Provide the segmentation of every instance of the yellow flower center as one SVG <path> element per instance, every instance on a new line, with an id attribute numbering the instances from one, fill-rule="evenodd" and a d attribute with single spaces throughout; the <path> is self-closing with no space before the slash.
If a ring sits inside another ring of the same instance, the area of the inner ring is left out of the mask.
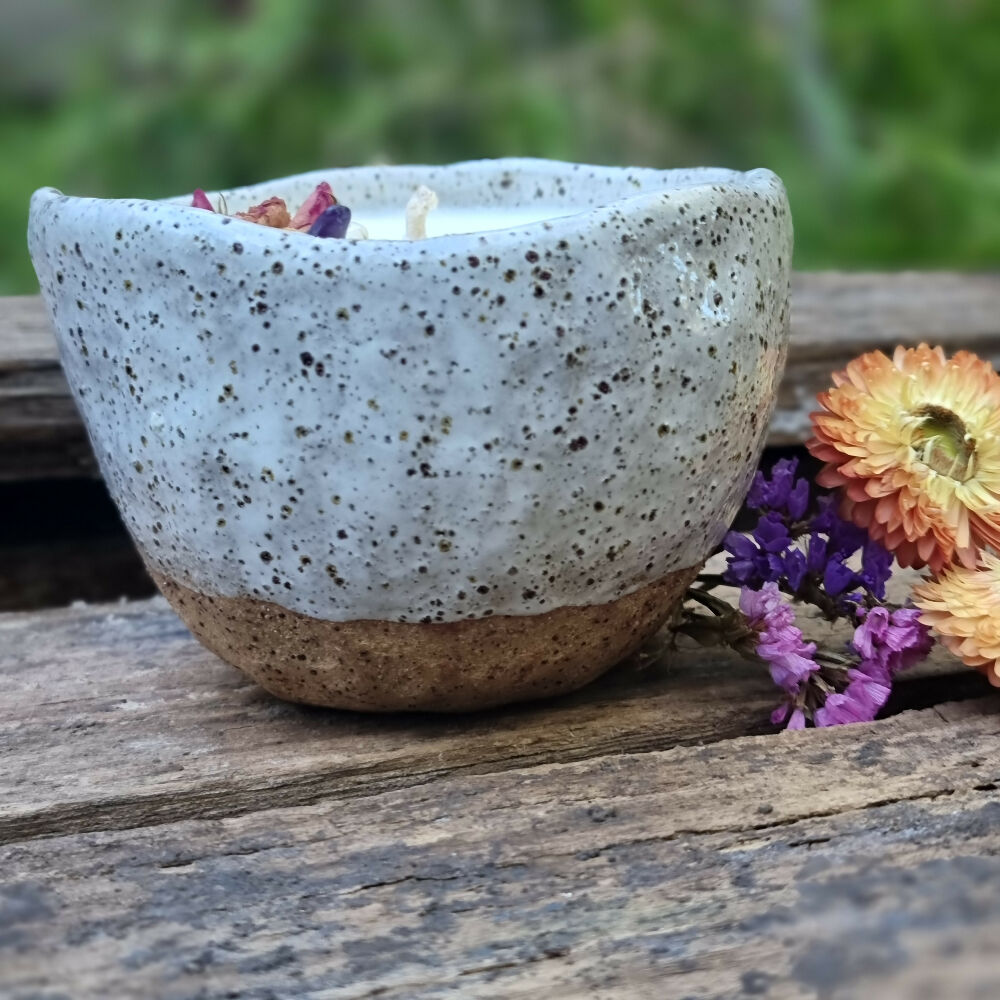
<path id="1" fill-rule="evenodd" d="M 928 404 L 913 413 L 918 422 L 913 434 L 911 445 L 922 462 L 938 473 L 964 483 L 975 474 L 976 441 L 969 434 L 965 424 L 958 415 L 944 407 Z"/>

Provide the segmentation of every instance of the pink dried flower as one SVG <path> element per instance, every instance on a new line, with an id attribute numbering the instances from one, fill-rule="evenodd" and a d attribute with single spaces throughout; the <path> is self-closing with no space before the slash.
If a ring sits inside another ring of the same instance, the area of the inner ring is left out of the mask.
<path id="1" fill-rule="evenodd" d="M 201 189 L 196 189 L 193 194 L 192 207 L 206 210 L 211 212 L 215 211 L 205 192 Z"/>
<path id="2" fill-rule="evenodd" d="M 300 231 L 308 231 L 322 213 L 332 206 L 337 204 L 337 200 L 329 184 L 324 181 L 319 183 L 313 191 L 302 204 L 288 224 L 288 228 Z"/>

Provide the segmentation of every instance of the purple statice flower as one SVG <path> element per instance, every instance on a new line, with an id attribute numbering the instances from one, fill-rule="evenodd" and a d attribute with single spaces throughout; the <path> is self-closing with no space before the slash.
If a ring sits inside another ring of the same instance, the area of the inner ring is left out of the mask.
<path id="1" fill-rule="evenodd" d="M 817 709 L 814 714 L 814 724 L 819 727 L 859 721 L 872 721 L 888 699 L 891 689 L 891 680 L 887 677 L 874 676 L 861 670 L 852 668 L 847 671 L 848 684 L 842 692 L 828 695 L 823 706 Z"/>
<path id="2" fill-rule="evenodd" d="M 806 643 L 800 630 L 796 627 L 794 611 L 782 597 L 776 583 L 768 582 L 758 590 L 743 587 L 740 597 L 740 607 L 750 627 L 758 633 L 756 653 L 768 663 L 773 681 L 788 693 L 794 695 L 800 690 L 802 683 L 819 667 L 813 658 L 816 648 L 815 643 Z"/>
<path id="3" fill-rule="evenodd" d="M 823 569 L 823 588 L 830 597 L 837 598 L 856 585 L 859 580 L 858 574 L 844 564 L 843 557 L 835 553 L 830 555 Z"/>
<path id="4" fill-rule="evenodd" d="M 725 577 L 730 584 L 758 589 L 765 582 L 777 582 L 785 573 L 784 554 L 792 544 L 787 528 L 779 514 L 772 512 L 761 517 L 751 536 L 746 536 L 738 532 L 729 532 L 724 539 L 723 547 L 730 557 L 727 562 Z"/>
<path id="5" fill-rule="evenodd" d="M 860 690 L 852 690 L 854 685 L 850 684 L 843 692 L 828 693 L 825 703 L 813 713 L 813 722 L 818 727 L 872 721 L 878 709 L 873 709 L 867 698 L 863 696 Z"/>
<path id="6" fill-rule="evenodd" d="M 823 575 L 827 561 L 827 541 L 822 535 L 814 533 L 809 536 L 806 551 L 806 572 L 818 576 Z"/>
<path id="7" fill-rule="evenodd" d="M 847 670 L 848 685 L 844 691 L 866 715 L 869 721 L 872 720 L 885 703 L 891 692 L 891 680 L 880 676 L 874 676 L 861 669 L 851 669 Z"/>
<path id="8" fill-rule="evenodd" d="M 841 518 L 836 510 L 835 498 L 828 495 L 817 499 L 818 512 L 809 523 L 810 533 L 807 545 L 807 572 L 822 580 L 824 591 L 842 605 L 846 602 L 863 603 L 864 595 L 859 588 L 863 588 L 880 601 L 884 599 L 886 583 L 890 577 L 893 557 L 881 544 L 870 539 L 865 531 Z M 857 572 L 846 565 L 846 561 L 861 549 L 861 569 Z"/>
<path id="9" fill-rule="evenodd" d="M 816 501 L 817 513 L 811 520 L 809 526 L 811 532 L 826 535 L 828 539 L 827 548 L 829 552 L 848 557 L 864 546 L 868 538 L 867 531 L 841 518 L 836 509 L 837 501 L 833 494 L 820 496 Z"/>
<path id="10" fill-rule="evenodd" d="M 882 606 L 862 612 L 863 620 L 855 630 L 852 645 L 860 657 L 859 670 L 874 677 L 891 679 L 893 675 L 908 668 L 925 657 L 934 644 L 929 629 L 919 621 L 919 611 L 914 608 L 901 608 L 891 612 Z"/>
<path id="11" fill-rule="evenodd" d="M 888 700 L 895 674 L 923 658 L 931 648 L 932 642 L 929 631 L 918 619 L 919 612 L 911 607 L 891 611 L 882 607 L 858 610 L 861 621 L 855 631 L 852 646 L 859 659 L 856 665 L 843 672 L 841 679 L 834 682 L 840 690 L 826 691 L 823 704 L 812 712 L 812 722 L 818 727 L 872 721 Z M 781 722 L 792 706 L 783 706 L 771 716 L 773 721 Z M 822 685 L 814 686 L 814 693 L 821 694 Z M 806 676 L 805 683 L 810 683 L 812 677 Z M 829 683 L 831 677 L 827 674 L 824 679 Z"/>
<path id="12" fill-rule="evenodd" d="M 805 712 L 800 708 L 793 708 L 791 701 L 785 701 L 774 710 L 771 715 L 771 722 L 775 725 L 781 725 L 787 719 L 786 729 L 793 730 L 805 729 Z"/>
<path id="13" fill-rule="evenodd" d="M 808 571 L 808 565 L 806 555 L 798 548 L 792 547 L 784 554 L 783 563 L 784 576 L 788 584 L 789 589 L 794 593 L 798 592 L 805 581 Z"/>
<path id="14" fill-rule="evenodd" d="M 880 600 L 885 600 L 886 584 L 891 575 L 892 570 L 893 556 L 885 547 L 875 540 L 867 539 L 862 548 L 862 568 L 860 574 L 860 581 L 874 597 Z"/>
<path id="15" fill-rule="evenodd" d="M 753 509 L 773 511 L 794 520 L 802 519 L 809 504 L 809 482 L 803 478 L 796 478 L 798 459 L 779 459 L 771 468 L 769 477 L 760 471 L 755 474 L 747 498 L 747 505 Z"/>
<path id="16" fill-rule="evenodd" d="M 846 671 L 847 683 L 843 691 L 828 694 L 823 705 L 813 713 L 814 724 L 818 727 L 873 720 L 888 698 L 894 675 L 926 656 L 932 645 L 929 630 L 919 622 L 917 609 L 903 608 L 891 612 L 882 606 L 862 611 L 863 619 L 855 631 L 851 646 L 860 658 L 857 666 Z"/>

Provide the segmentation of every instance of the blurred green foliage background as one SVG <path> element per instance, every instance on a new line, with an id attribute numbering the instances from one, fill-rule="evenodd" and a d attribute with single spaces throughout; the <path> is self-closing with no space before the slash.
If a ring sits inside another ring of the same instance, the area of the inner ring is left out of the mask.
<path id="1" fill-rule="evenodd" d="M 797 267 L 996 266 L 1000 259 L 1000 7 L 997 0 L 368 0 L 333 2 L 313 0 L 4 0 L 0 52 L 0 293 L 28 293 L 36 288 L 24 245 L 27 202 L 32 188 L 46 183 L 80 195 L 160 197 L 201 187 L 222 188 L 319 167 L 370 162 L 446 162 L 455 159 L 523 155 L 634 165 L 772 167 L 788 184 L 795 221 Z"/>

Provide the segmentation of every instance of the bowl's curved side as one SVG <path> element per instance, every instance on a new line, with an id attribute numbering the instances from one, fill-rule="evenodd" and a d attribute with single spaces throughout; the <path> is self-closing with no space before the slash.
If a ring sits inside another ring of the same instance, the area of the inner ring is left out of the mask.
<path id="1" fill-rule="evenodd" d="M 786 349 L 791 230 L 785 193 L 773 175 L 760 171 L 741 183 L 708 183 L 636 196 L 524 231 L 367 246 L 282 233 L 162 203 L 93 201 L 40 192 L 32 209 L 30 247 L 75 392 L 111 492 L 153 572 L 204 595 L 261 601 L 325 621 L 453 622 L 495 616 L 541 615 L 559 608 L 604 605 L 700 563 L 736 514 L 763 442 Z"/>

